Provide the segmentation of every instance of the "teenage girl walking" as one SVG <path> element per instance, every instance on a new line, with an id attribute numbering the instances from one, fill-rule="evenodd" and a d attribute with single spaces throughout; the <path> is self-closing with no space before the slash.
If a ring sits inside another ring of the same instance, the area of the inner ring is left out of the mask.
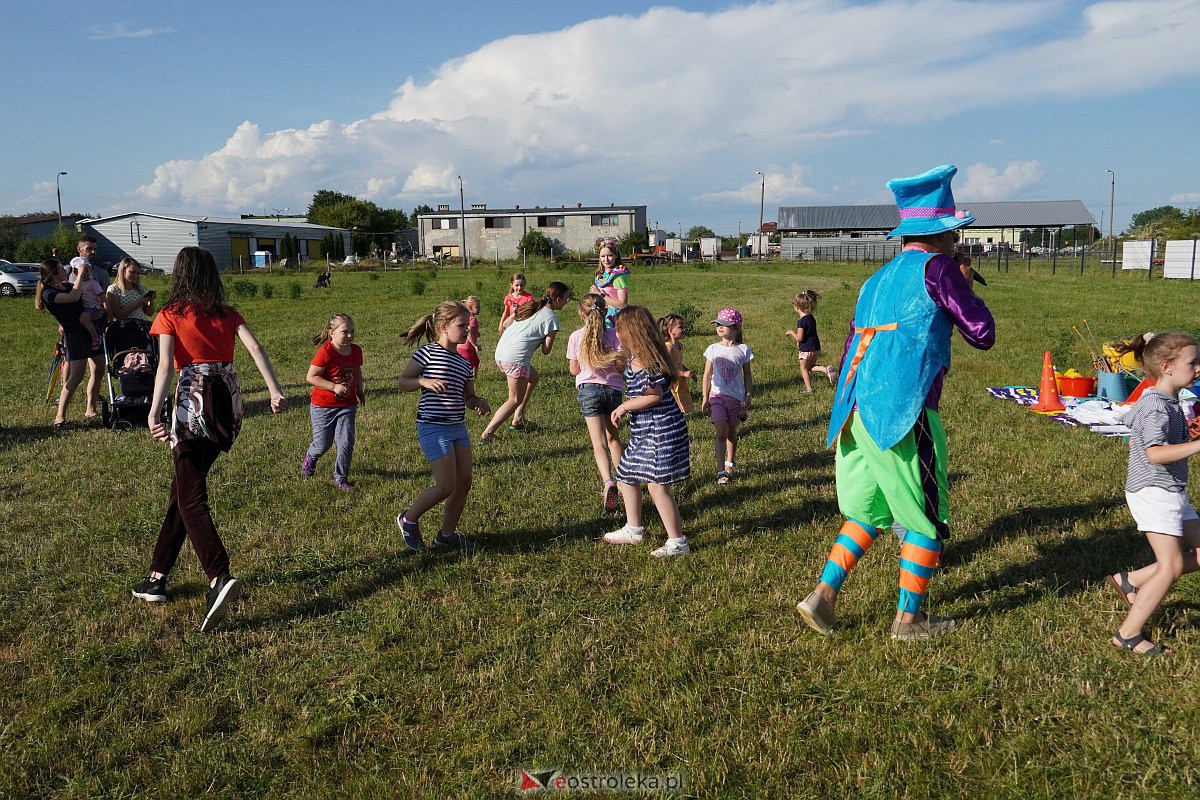
<path id="1" fill-rule="evenodd" d="M 347 314 L 335 314 L 329 319 L 321 333 L 313 338 L 313 343 L 319 347 L 311 362 L 306 379 L 313 387 L 310 409 L 313 436 L 301 466 L 301 476 L 312 477 L 319 458 L 336 444 L 337 450 L 333 476 L 335 485 L 343 492 L 355 489 L 348 479 L 355 440 L 357 406 L 365 403 L 365 390 L 362 377 L 363 354 L 361 348 L 354 343 L 356 333 L 354 321 Z"/>
<path id="2" fill-rule="evenodd" d="M 243 413 L 240 384 L 232 362 L 235 338 L 249 351 L 269 390 L 271 410 L 276 414 L 284 408 L 285 398 L 267 355 L 239 313 L 226 303 L 224 290 L 214 258 L 208 250 L 194 246 L 182 248 L 174 263 L 169 298 L 154 320 L 150 333 L 158 338 L 160 358 L 151 405 L 149 432 L 155 439 L 170 442 L 174 468 L 167 509 L 154 550 L 149 575 L 131 590 L 134 596 L 149 602 L 166 602 L 166 578 L 175 563 L 185 539 L 190 541 L 209 581 L 202 631 L 212 630 L 227 614 L 231 603 L 240 595 L 241 585 L 230 573 L 229 555 L 215 527 L 208 502 L 207 475 L 220 454 L 230 449 L 241 429 Z M 161 419 L 173 365 L 179 371 L 174 410 L 169 427 Z"/>
<path id="3" fill-rule="evenodd" d="M 526 290 L 527 281 L 524 273 L 516 273 L 512 275 L 510 286 L 510 293 L 506 295 L 503 301 L 503 307 L 498 326 L 498 333 L 503 333 L 508 325 L 514 320 L 516 310 L 521 306 L 534 300 L 533 295 Z"/>
<path id="4" fill-rule="evenodd" d="M 747 417 L 751 407 L 752 380 L 750 362 L 754 357 L 752 350 L 742 342 L 742 315 L 736 309 L 722 309 L 713 321 L 719 340 L 706 349 L 704 355 L 706 360 L 702 383 L 702 412 L 709 414 L 715 426 L 715 454 L 718 484 L 728 484 L 735 470 L 739 426 Z"/>
<path id="5" fill-rule="evenodd" d="M 585 324 L 569 337 L 566 352 L 570 373 L 574 375 L 579 405 L 587 427 L 596 465 L 603 484 L 602 494 L 605 511 L 615 512 L 618 492 L 613 470 L 623 454 L 616 428 L 611 421 L 612 412 L 621 404 L 623 384 L 622 371 L 624 366 L 615 329 L 605 327 L 605 303 L 601 296 L 589 294 L 579 301 L 579 315 Z"/>
<path id="6" fill-rule="evenodd" d="M 445 500 L 442 526 L 434 541 L 437 546 L 467 549 L 473 548 L 473 542 L 458 532 L 457 528 L 472 482 L 471 442 L 465 423 L 465 409 L 470 408 L 482 417 L 491 412 L 488 402 L 475 394 L 474 378 L 469 363 L 457 353 L 457 347 L 467 340 L 470 313 L 461 303 L 445 300 L 432 313 L 421 317 L 405 335 L 405 344 L 412 347 L 425 337 L 427 343 L 416 351 L 397 381 L 400 391 L 421 391 L 417 414 L 417 432 L 420 445 L 434 475 L 435 485 L 424 490 L 397 519 L 406 546 L 419 552 L 425 547 L 419 528 L 420 516 Z"/>
<path id="7" fill-rule="evenodd" d="M 511 418 L 510 430 L 524 430 L 526 423 L 526 408 L 541 376 L 532 364 L 533 354 L 540 349 L 543 354 L 550 354 L 560 324 L 556 312 L 562 309 L 570 299 L 570 289 L 565 284 L 556 281 L 549 284 L 540 300 L 530 302 L 518 307 L 511 323 L 504 331 L 496 347 L 495 358 L 497 365 L 507 377 L 508 397 L 498 409 L 480 436 L 481 441 L 491 442 L 496 429 Z"/>
<path id="8" fill-rule="evenodd" d="M 666 348 L 655 320 L 644 306 L 628 306 L 616 315 L 615 326 L 623 351 L 629 359 L 624 375 L 626 400 L 612 412 L 611 421 L 615 427 L 626 416 L 630 422 L 630 439 L 619 461 L 616 475 L 626 512 L 626 524 L 620 529 L 604 534 L 604 540 L 613 544 L 636 544 L 643 541 L 645 533 L 641 517 L 641 484 L 646 485 L 668 535 L 667 543 L 651 552 L 656 558 L 690 553 L 689 541 L 682 531 L 679 508 L 670 491 L 671 484 L 686 481 L 691 474 L 687 422 L 678 405 L 670 395 L 670 387 L 678 378 L 677 368 Z"/>
<path id="9" fill-rule="evenodd" d="M 692 371 L 684 366 L 682 358 L 683 354 L 683 340 L 686 335 L 683 317 L 676 314 L 668 314 L 658 320 L 665 345 L 675 364 L 679 374 L 679 378 L 672 388 L 672 393 L 684 414 L 691 414 L 693 410 L 693 403 L 689 381 L 693 376 Z"/>
<path id="10" fill-rule="evenodd" d="M 832 366 L 823 366 L 818 363 L 823 355 L 814 314 L 819 298 L 818 292 L 806 290 L 793 297 L 793 306 L 798 318 L 795 329 L 786 331 L 786 334 L 795 340 L 797 344 L 799 366 L 806 394 L 812 394 L 811 372 L 824 373 L 831 385 L 836 385 L 837 369 Z"/>
<path id="11" fill-rule="evenodd" d="M 1114 647 L 1142 655 L 1158 655 L 1164 649 L 1144 636 L 1143 629 L 1172 586 L 1183 575 L 1197 571 L 1200 546 L 1200 519 L 1187 496 L 1188 458 L 1200 452 L 1200 440 L 1190 442 L 1187 421 L 1180 407 L 1179 392 L 1200 380 L 1200 351 L 1194 338 L 1186 333 L 1166 332 L 1147 338 L 1135 337 L 1131 347 L 1148 376 L 1155 379 L 1155 385 L 1145 391 L 1124 420 L 1131 430 L 1125 498 L 1139 530 L 1145 533 L 1155 557 L 1155 562 L 1132 572 L 1120 572 L 1108 578 L 1128 608 L 1127 616 L 1110 641 Z"/>

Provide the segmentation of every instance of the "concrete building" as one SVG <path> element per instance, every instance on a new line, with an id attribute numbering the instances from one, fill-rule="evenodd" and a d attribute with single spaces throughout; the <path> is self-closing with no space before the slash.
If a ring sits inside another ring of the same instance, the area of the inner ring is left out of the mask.
<path id="1" fill-rule="evenodd" d="M 437 211 L 418 215 L 418 231 L 420 254 L 429 257 L 447 256 L 460 257 L 465 229 L 468 254 L 472 260 L 512 259 L 520 257 L 519 242 L 529 230 L 540 230 L 551 242 L 556 251 L 591 252 L 598 238 L 611 237 L 619 238 L 627 233 L 647 230 L 647 206 L 615 205 L 604 207 L 586 207 L 579 204 L 574 207 L 488 209 L 486 205 L 476 204 L 468 210 L 452 210 L 449 205 L 440 205 Z"/>
<path id="2" fill-rule="evenodd" d="M 239 219 L 187 216 L 169 216 L 139 212 L 131 212 L 114 216 L 80 221 L 76 228 L 82 233 L 94 236 L 97 241 L 97 260 L 103 264 L 115 264 L 125 257 L 132 257 L 144 265 L 157 267 L 170 272 L 177 254 L 183 247 L 197 245 L 211 250 L 220 269 L 238 271 L 254 267 L 253 253 L 270 252 L 273 262 L 278 255 L 281 241 L 285 233 L 298 238 L 302 260 L 323 258 L 322 241 L 329 232 L 342 236 L 348 253 L 351 233 L 342 229 L 305 223 L 258 219 Z"/>

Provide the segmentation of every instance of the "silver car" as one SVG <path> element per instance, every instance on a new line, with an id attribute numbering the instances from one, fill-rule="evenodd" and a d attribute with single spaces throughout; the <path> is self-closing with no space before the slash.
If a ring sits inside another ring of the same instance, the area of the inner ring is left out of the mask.
<path id="1" fill-rule="evenodd" d="M 36 265 L 16 264 L 0 259 L 0 296 L 9 297 L 27 293 L 32 295 L 36 290 L 36 285 L 39 279 L 38 269 Z"/>

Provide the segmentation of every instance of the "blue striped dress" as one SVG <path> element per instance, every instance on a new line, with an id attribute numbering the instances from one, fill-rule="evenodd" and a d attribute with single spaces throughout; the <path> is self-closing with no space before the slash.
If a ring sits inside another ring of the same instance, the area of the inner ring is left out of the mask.
<path id="1" fill-rule="evenodd" d="M 630 439 L 617 468 L 616 479 L 625 484 L 668 484 L 685 481 L 690 477 L 690 460 L 687 421 L 670 393 L 668 377 L 664 375 L 651 375 L 645 371 L 627 369 L 624 374 L 626 396 L 631 399 L 642 397 L 650 387 L 659 387 L 663 392 L 663 399 L 651 408 L 630 412 Z"/>

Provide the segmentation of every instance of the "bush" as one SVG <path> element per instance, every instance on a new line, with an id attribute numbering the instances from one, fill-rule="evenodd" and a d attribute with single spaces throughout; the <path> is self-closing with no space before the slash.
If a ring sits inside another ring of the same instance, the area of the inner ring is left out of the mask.
<path id="1" fill-rule="evenodd" d="M 247 299 L 256 297 L 258 289 L 256 285 L 246 280 L 234 280 L 231 285 L 234 293 L 238 298 Z"/>
<path id="2" fill-rule="evenodd" d="M 264 298 L 269 299 L 274 296 L 274 287 L 269 283 L 264 282 L 261 286 L 261 293 Z"/>
<path id="3" fill-rule="evenodd" d="M 703 315 L 702 311 L 690 303 L 681 303 L 671 309 L 670 313 L 680 316 L 683 320 L 684 329 L 689 335 L 693 333 L 695 324 Z"/>
<path id="4" fill-rule="evenodd" d="M 370 272 L 368 275 L 368 279 L 372 281 L 377 281 L 381 278 L 377 272 Z"/>
<path id="5" fill-rule="evenodd" d="M 426 287 L 426 281 L 415 275 L 410 277 L 409 286 L 410 293 L 415 296 L 421 296 L 425 293 Z"/>
<path id="6" fill-rule="evenodd" d="M 518 247 L 529 255 L 547 258 L 551 256 L 553 252 L 553 246 L 550 240 L 538 230 L 529 230 L 520 240 Z"/>
<path id="7" fill-rule="evenodd" d="M 300 299 L 302 292 L 302 288 L 300 282 L 288 282 L 287 287 L 288 297 L 291 299 Z"/>

